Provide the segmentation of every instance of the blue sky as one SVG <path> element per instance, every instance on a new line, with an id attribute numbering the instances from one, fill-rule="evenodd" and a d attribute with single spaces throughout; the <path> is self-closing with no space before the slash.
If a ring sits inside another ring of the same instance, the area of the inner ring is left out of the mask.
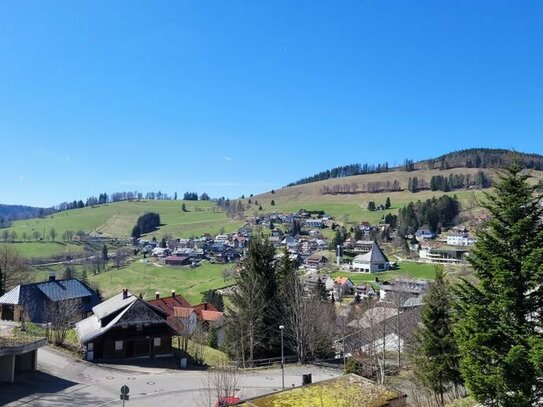
<path id="1" fill-rule="evenodd" d="M 128 1 L 0 1 L 0 141 L 1 203 L 51 205 L 104 192 L 128 190 L 175 192 L 194 191 L 232 197 L 265 191 L 334 166 L 357 162 L 401 162 L 406 158 L 421 159 L 468 147 L 501 147 L 543 154 L 543 23 L 543 1 L 375 1 Z"/>

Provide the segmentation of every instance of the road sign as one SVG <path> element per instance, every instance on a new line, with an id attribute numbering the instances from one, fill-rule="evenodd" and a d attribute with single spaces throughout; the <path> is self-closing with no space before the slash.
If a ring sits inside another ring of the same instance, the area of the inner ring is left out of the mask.
<path id="1" fill-rule="evenodd" d="M 129 400 L 129 396 L 127 395 L 125 395 L 121 394 L 120 396 L 120 400 L 126 401 L 124 400 Z M 123 404 L 124 406 L 124 401 Z"/>
<path id="2" fill-rule="evenodd" d="M 129 387 L 125 385 L 123 385 L 120 390 L 120 391 L 122 395 L 126 395 L 129 394 Z"/>

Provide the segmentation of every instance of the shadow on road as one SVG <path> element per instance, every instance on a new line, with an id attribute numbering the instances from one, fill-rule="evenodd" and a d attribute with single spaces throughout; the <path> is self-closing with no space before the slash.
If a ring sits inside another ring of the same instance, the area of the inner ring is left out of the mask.
<path id="1" fill-rule="evenodd" d="M 35 395 L 39 397 L 45 394 L 57 393 L 78 384 L 74 382 L 66 380 L 38 371 L 34 372 L 22 373 L 16 374 L 15 383 L 0 383 L 0 405 L 4 405 L 18 400 L 27 397 Z"/>

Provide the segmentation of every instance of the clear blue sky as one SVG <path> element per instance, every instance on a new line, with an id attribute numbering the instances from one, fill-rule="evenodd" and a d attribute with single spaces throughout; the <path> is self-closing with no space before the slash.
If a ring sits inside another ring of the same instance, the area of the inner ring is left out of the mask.
<path id="1" fill-rule="evenodd" d="M 0 1 L 0 143 L 1 203 L 48 205 L 106 192 L 127 190 L 181 192 L 188 190 L 232 197 L 269 190 L 324 169 L 354 162 L 402 162 L 405 158 L 424 159 L 454 150 L 472 147 L 501 147 L 543 154 L 543 1 L 449 0 L 433 1 L 217 1 Z"/>

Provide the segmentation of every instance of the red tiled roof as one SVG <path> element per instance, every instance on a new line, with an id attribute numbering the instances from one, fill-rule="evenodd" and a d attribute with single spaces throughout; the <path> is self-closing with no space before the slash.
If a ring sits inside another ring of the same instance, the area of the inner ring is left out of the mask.
<path id="1" fill-rule="evenodd" d="M 193 308 L 189 307 L 174 307 L 173 312 L 174 317 L 186 318 L 190 316 L 195 311 Z"/>
<path id="2" fill-rule="evenodd" d="M 168 297 L 156 299 L 148 301 L 148 303 L 161 309 L 169 315 L 173 315 L 173 311 L 175 307 L 191 307 L 188 301 L 181 296 L 176 293 L 175 297 Z"/>
<path id="3" fill-rule="evenodd" d="M 201 311 L 202 319 L 205 321 L 210 321 L 214 322 L 220 319 L 223 315 L 223 313 L 218 311 L 203 310 Z"/>

